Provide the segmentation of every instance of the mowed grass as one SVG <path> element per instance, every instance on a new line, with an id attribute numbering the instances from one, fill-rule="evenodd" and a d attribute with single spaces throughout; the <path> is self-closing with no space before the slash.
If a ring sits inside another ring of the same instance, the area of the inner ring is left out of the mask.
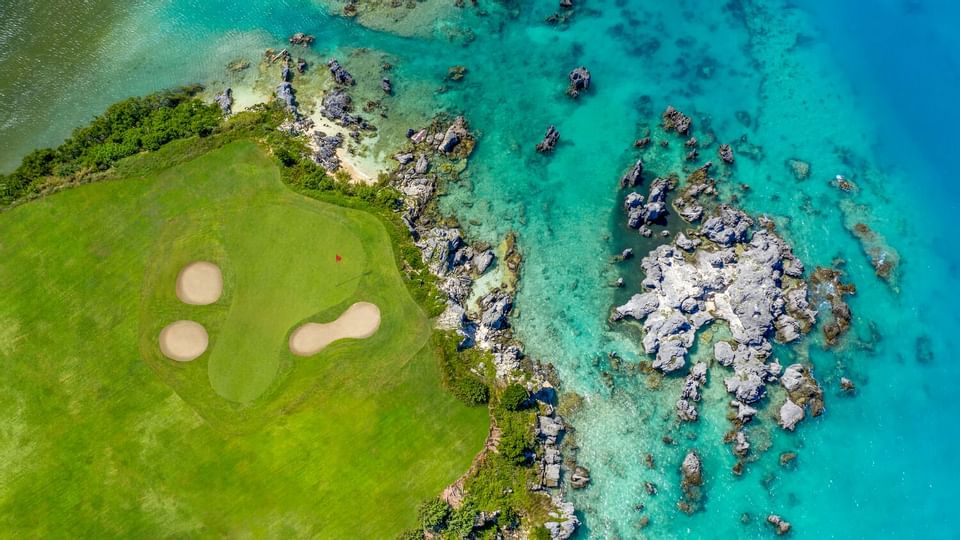
<path id="1" fill-rule="evenodd" d="M 436 358 L 428 345 L 430 323 L 403 286 L 384 227 L 373 216 L 304 198 L 284 188 L 274 163 L 253 143 L 239 141 L 168 170 L 73 189 L 0 214 L 0 450 L 0 531 L 12 537 L 155 537 L 159 536 L 385 538 L 414 525 L 416 503 L 435 494 L 465 470 L 483 442 L 488 424 L 485 408 L 466 408 L 441 388 Z M 293 357 L 286 348 L 290 331 L 304 321 L 330 321 L 357 300 L 373 302 L 381 308 L 382 326 L 371 339 L 338 341 L 312 358 Z M 178 270 L 195 259 L 219 263 L 225 278 L 224 296 L 212 306 L 185 306 L 176 300 L 174 285 Z M 156 334 L 168 323 L 181 318 L 202 322 L 212 337 L 208 352 L 192 363 L 178 364 L 159 353 Z"/>

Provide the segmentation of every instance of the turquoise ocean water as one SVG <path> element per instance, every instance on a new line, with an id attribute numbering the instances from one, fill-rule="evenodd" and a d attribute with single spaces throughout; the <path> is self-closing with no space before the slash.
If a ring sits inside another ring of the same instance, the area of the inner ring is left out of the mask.
<path id="1" fill-rule="evenodd" d="M 390 117 L 414 124 L 438 111 L 463 112 L 482 136 L 467 176 L 443 201 L 474 236 L 494 242 L 509 230 L 518 230 L 525 260 L 515 325 L 530 354 L 556 365 L 565 390 L 582 395 L 585 402 L 573 418 L 581 463 L 593 471 L 593 486 L 570 495 L 584 515 L 583 538 L 726 538 L 771 536 L 763 517 L 773 511 L 792 521 L 796 538 L 956 538 L 960 532 L 948 524 L 959 498 L 953 485 L 959 463 L 960 408 L 952 387 L 960 372 L 954 361 L 960 317 L 953 308 L 960 283 L 960 258 L 954 225 L 960 190 L 953 174 L 960 109 L 954 98 L 960 86 L 960 7 L 943 0 L 879 0 L 869 4 L 820 1 L 641 2 L 633 0 L 584 0 L 569 23 L 559 28 L 544 23 L 555 2 L 481 2 L 485 15 L 470 8 L 427 21 L 413 37 L 372 30 L 325 12 L 324 6 L 304 0 L 223 2 L 140 0 L 125 4 L 89 63 L 42 76 L 43 88 L 18 80 L 18 92 L 0 96 L 0 164 L 7 169 L 34 146 L 54 144 L 106 105 L 123 97 L 186 82 L 243 85 L 223 67 L 238 57 L 255 62 L 265 47 L 278 47 L 296 30 L 317 35 L 316 56 L 348 58 L 360 47 L 385 53 L 393 65 L 397 96 L 387 101 Z M 638 261 L 614 267 L 608 259 L 624 247 L 645 245 L 623 227 L 616 184 L 620 174 L 640 155 L 654 173 L 678 170 L 679 143 L 638 153 L 631 145 L 647 126 L 654 129 L 667 103 L 691 114 L 698 138 L 711 129 L 721 142 L 749 141 L 754 152 L 742 152 L 721 190 L 751 212 L 771 214 L 808 268 L 842 259 L 844 272 L 859 290 L 851 300 L 855 326 L 838 348 L 826 350 L 817 334 L 796 350 L 777 350 L 782 363 L 809 358 L 826 392 L 827 413 L 787 434 L 764 412 L 749 429 L 757 458 L 739 478 L 730 473 L 736 459 L 720 439 L 728 428 L 721 370 L 711 370 L 699 424 L 676 427 L 673 406 L 680 380 L 666 379 L 654 390 L 636 370 L 608 365 L 607 351 L 617 351 L 632 364 L 639 360 L 636 329 L 606 323 L 611 306 L 640 284 Z M 703 510 L 689 517 L 677 511 L 679 463 L 687 448 L 696 448 L 705 460 L 706 484 Z M 848 225 L 865 222 L 899 253 L 901 264 L 894 286 L 878 279 Z M 1 17 L 0 66 L 31 59 L 32 50 L 16 50 L 17 27 L 10 17 Z M 582 63 L 592 71 L 595 86 L 577 102 L 563 95 L 568 70 Z M 532 149 L 550 123 L 561 131 L 561 144 L 551 157 L 538 156 Z M 793 157 L 811 163 L 810 178 L 798 182 L 784 163 Z M 444 83 L 447 67 L 461 63 L 470 71 L 461 83 Z M 840 173 L 859 187 L 848 195 L 829 184 Z M 777 459 L 784 450 L 798 453 L 795 469 L 782 469 Z M 855 397 L 840 395 L 841 375 L 858 384 Z M 644 480 L 659 485 L 656 497 L 644 493 Z M 644 467 L 643 455 L 654 454 L 655 469 Z M 627 291 L 607 286 L 622 275 Z M 660 442 L 667 433 L 678 442 L 672 447 Z M 644 514 L 651 519 L 647 529 L 637 525 Z"/>

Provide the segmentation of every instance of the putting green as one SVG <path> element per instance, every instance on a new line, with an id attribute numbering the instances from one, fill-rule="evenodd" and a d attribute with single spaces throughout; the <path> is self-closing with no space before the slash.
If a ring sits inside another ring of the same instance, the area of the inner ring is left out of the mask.
<path id="1" fill-rule="evenodd" d="M 416 503 L 435 494 L 467 468 L 487 432 L 486 410 L 465 407 L 441 389 L 436 359 L 428 344 L 430 323 L 403 286 L 383 224 L 370 215 L 304 198 L 283 187 L 275 164 L 252 142 L 237 142 L 175 167 L 70 190 L 0 214 L 0 361 L 6 371 L 0 381 L 0 527 L 15 536 L 212 536 L 386 538 L 414 524 Z M 378 331 L 367 338 L 336 340 L 311 357 L 294 357 L 288 346 L 291 332 L 307 322 L 331 322 L 358 301 L 376 304 L 382 317 Z M 222 271 L 223 293 L 210 305 L 189 305 L 177 299 L 177 275 L 195 260 L 215 263 Z M 201 323 L 210 337 L 207 351 L 191 362 L 176 362 L 162 355 L 158 341 L 161 329 L 180 319 Z M 148 170 L 135 159 L 127 170 Z"/>

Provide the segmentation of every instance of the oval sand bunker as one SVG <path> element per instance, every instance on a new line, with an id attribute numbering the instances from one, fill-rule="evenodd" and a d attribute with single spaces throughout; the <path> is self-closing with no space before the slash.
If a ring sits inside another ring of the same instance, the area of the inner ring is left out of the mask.
<path id="1" fill-rule="evenodd" d="M 334 321 L 329 323 L 307 323 L 295 330 L 289 339 L 289 346 L 292 353 L 298 356 L 312 356 L 336 340 L 347 338 L 363 339 L 371 336 L 378 330 L 381 320 L 379 308 L 374 304 L 366 302 L 359 302 L 352 305 Z"/>
<path id="2" fill-rule="evenodd" d="M 221 296 L 223 285 L 222 274 L 218 266 L 210 262 L 198 261 L 188 265 L 179 272 L 176 284 L 176 295 L 184 303 L 191 305 L 208 305 L 217 301 Z"/>
<path id="3" fill-rule="evenodd" d="M 167 358 L 181 362 L 187 362 L 195 359 L 205 352 L 208 346 L 208 334 L 203 326 L 193 321 L 182 320 L 170 324 L 160 332 L 159 341 L 161 351 Z"/>

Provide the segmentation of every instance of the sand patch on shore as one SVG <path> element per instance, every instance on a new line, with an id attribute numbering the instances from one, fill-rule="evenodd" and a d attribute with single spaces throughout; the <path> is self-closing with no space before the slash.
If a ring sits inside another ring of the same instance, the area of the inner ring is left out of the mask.
<path id="1" fill-rule="evenodd" d="M 340 162 L 340 169 L 348 173 L 352 183 L 373 185 L 379 180 L 377 172 L 378 166 L 376 160 L 363 158 L 352 154 L 344 147 L 339 147 L 335 152 Z M 336 134 L 342 135 L 345 145 L 351 140 L 349 130 L 339 125 L 318 113 L 310 116 L 314 123 L 314 130 L 322 132 L 328 136 Z"/>
<path id="2" fill-rule="evenodd" d="M 289 342 L 290 351 L 296 356 L 311 356 L 317 353 L 335 341 L 347 338 L 362 339 L 370 337 L 378 330 L 381 320 L 380 309 L 374 304 L 366 302 L 359 302 L 352 305 L 334 321 L 329 323 L 307 323 L 296 329 L 291 336 Z"/>
<path id="3" fill-rule="evenodd" d="M 208 334 L 203 326 L 193 321 L 182 320 L 170 324 L 160 332 L 159 341 L 161 351 L 167 358 L 180 362 L 186 362 L 194 360 L 205 352 L 209 343 Z"/>
<path id="4" fill-rule="evenodd" d="M 222 274 L 218 266 L 209 262 L 199 261 L 190 264 L 183 268 L 178 276 L 176 284 L 176 293 L 179 300 L 186 304 L 193 305 L 208 305 L 217 301 L 222 294 L 223 282 Z"/>

